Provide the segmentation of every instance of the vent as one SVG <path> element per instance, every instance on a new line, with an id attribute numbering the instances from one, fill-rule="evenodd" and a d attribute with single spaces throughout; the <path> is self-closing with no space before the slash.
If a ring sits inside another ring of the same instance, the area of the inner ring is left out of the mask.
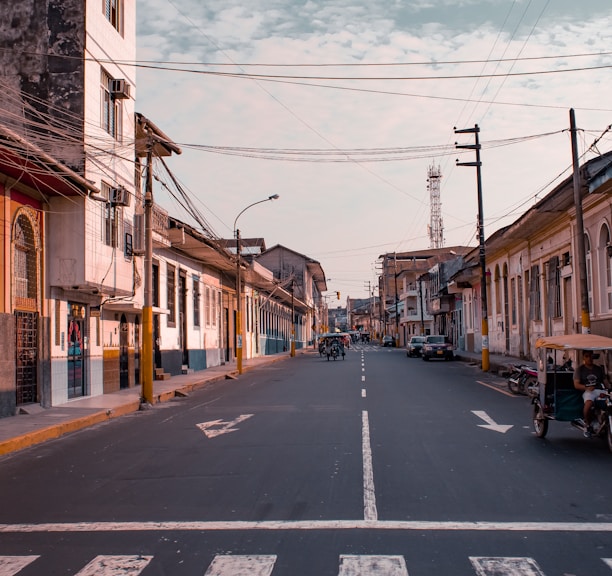
<path id="1" fill-rule="evenodd" d="M 112 79 L 110 85 L 110 90 L 112 98 L 117 99 L 126 99 L 130 98 L 130 86 L 128 82 L 124 79 Z"/>

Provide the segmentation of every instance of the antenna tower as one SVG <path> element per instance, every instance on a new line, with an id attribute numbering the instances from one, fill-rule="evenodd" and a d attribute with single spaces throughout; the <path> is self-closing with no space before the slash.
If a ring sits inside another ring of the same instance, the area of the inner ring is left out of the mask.
<path id="1" fill-rule="evenodd" d="M 440 188 L 440 182 L 442 175 L 439 166 L 431 165 L 428 169 L 428 189 L 430 197 L 430 225 L 428 225 L 428 232 L 430 240 L 430 248 L 442 248 L 444 244 L 443 227 L 443 223 L 441 213 Z"/>

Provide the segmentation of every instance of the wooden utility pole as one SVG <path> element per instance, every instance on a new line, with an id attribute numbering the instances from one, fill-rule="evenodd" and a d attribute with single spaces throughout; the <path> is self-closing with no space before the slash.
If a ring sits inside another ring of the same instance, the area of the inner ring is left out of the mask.
<path id="1" fill-rule="evenodd" d="M 456 143 L 456 148 L 461 149 L 473 149 L 476 153 L 476 162 L 466 162 L 464 163 L 456 162 L 456 166 L 472 166 L 477 168 L 478 215 L 479 252 L 481 273 L 481 305 L 482 327 L 482 371 L 489 371 L 488 307 L 487 303 L 486 280 L 486 270 L 485 247 L 484 225 L 481 174 L 481 165 L 479 135 L 480 129 L 477 124 L 472 128 L 468 129 L 454 130 L 455 133 L 473 133 L 475 137 L 475 144 L 471 145 L 460 145 Z"/>

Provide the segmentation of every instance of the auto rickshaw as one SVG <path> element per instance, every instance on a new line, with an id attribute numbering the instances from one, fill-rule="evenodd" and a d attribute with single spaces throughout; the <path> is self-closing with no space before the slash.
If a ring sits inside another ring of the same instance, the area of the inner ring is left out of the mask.
<path id="1" fill-rule="evenodd" d="M 529 395 L 532 399 L 533 413 L 533 423 L 536 436 L 541 438 L 545 437 L 548 431 L 549 422 L 554 420 L 569 422 L 575 427 L 584 431 L 583 412 L 584 404 L 582 396 L 583 392 L 575 388 L 573 380 L 575 367 L 582 363 L 582 352 L 586 350 L 592 351 L 597 364 L 602 366 L 606 374 L 610 374 L 608 368 L 612 359 L 612 339 L 592 334 L 573 334 L 539 338 L 536 342 L 538 376 L 537 383 L 529 388 Z M 593 417 L 594 435 L 606 440 L 610 451 L 612 451 L 612 407 L 611 390 L 602 390 L 599 398 L 595 400 Z"/>

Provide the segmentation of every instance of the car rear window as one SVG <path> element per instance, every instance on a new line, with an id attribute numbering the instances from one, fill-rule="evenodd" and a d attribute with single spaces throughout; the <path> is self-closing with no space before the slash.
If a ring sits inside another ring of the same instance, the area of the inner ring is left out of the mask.
<path id="1" fill-rule="evenodd" d="M 427 342 L 436 344 L 445 343 L 446 341 L 445 337 L 443 336 L 430 336 L 427 338 Z"/>

